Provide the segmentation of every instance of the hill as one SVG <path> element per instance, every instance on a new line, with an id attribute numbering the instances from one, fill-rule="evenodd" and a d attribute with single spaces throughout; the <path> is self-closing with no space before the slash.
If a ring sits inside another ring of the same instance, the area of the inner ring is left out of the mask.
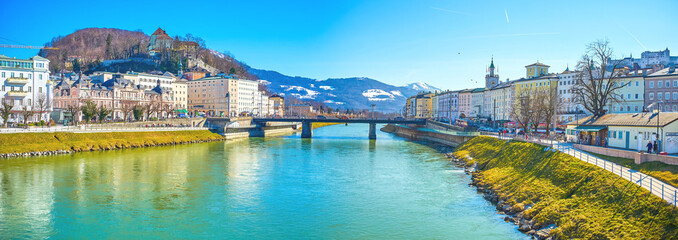
<path id="1" fill-rule="evenodd" d="M 161 49 L 155 57 L 150 56 L 147 47 L 151 37 L 140 30 L 133 31 L 111 28 L 85 28 L 64 36 L 55 37 L 45 45 L 59 48 L 59 50 L 46 50 L 40 51 L 39 55 L 51 60 L 50 70 L 54 73 L 64 70 L 73 70 L 76 60 L 84 72 L 97 70 L 114 71 L 135 71 L 142 72 L 152 70 L 168 71 L 173 73 L 177 72 L 180 60 L 185 68 L 189 68 L 187 58 L 195 58 L 225 73 L 233 72 L 246 78 L 256 79 L 256 76 L 252 75 L 246 70 L 248 67 L 227 54 L 223 54 L 206 48 L 203 40 L 188 34 L 184 37 L 178 36 L 173 37 L 174 46 L 185 46 L 181 43 L 191 42 L 198 46 L 190 49 L 179 48 L 167 49 Z M 131 59 L 151 59 L 155 61 L 156 65 L 140 64 L 113 64 L 104 66 L 100 63 L 105 60 L 120 59 Z"/>

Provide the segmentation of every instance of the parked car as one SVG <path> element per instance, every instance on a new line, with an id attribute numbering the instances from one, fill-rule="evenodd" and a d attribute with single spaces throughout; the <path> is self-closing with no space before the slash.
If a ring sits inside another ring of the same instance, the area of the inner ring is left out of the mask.
<path id="1" fill-rule="evenodd" d="M 317 119 L 327 119 L 325 116 L 319 115 L 318 114 Z"/>
<path id="2" fill-rule="evenodd" d="M 344 120 L 348 120 L 349 118 L 346 116 L 341 116 L 340 119 Z"/>

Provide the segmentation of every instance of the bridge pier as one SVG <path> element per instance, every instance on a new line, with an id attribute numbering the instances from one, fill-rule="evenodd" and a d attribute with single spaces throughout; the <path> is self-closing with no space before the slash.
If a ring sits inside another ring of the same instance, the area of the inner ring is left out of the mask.
<path id="1" fill-rule="evenodd" d="M 369 139 L 372 140 L 376 140 L 376 123 L 369 123 Z"/>
<path id="2" fill-rule="evenodd" d="M 311 132 L 313 131 L 312 126 L 312 122 L 310 121 L 303 121 L 302 124 L 302 131 L 301 138 L 312 138 L 313 133 Z"/>

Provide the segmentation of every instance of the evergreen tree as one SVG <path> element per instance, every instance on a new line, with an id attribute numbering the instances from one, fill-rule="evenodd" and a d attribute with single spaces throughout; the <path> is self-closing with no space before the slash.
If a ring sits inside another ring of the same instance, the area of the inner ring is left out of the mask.
<path id="1" fill-rule="evenodd" d="M 77 58 L 73 60 L 72 65 L 73 72 L 80 72 L 81 68 L 80 64 L 78 59 Z"/>
<path id="2" fill-rule="evenodd" d="M 236 69 L 233 67 L 231 67 L 229 71 L 229 74 L 236 74 Z"/>

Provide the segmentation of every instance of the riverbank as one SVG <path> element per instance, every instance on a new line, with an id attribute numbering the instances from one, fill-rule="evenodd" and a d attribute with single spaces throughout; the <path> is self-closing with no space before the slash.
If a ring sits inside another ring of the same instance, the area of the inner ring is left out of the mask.
<path id="1" fill-rule="evenodd" d="M 30 133 L 0 134 L 0 158 L 24 156 L 35 156 L 63 154 L 86 151 L 95 151 L 169 145 L 178 144 L 217 141 L 225 140 L 224 136 L 205 130 L 198 130 L 194 131 L 166 131 L 144 132 L 106 132 L 84 133 L 59 132 L 53 133 Z"/>
<path id="2" fill-rule="evenodd" d="M 456 148 L 451 154 L 454 160 L 465 166 L 475 166 L 476 171 L 472 173 L 472 183 L 485 198 L 495 204 L 500 214 L 506 214 L 505 220 L 515 223 L 521 231 L 541 239 L 551 236 L 558 239 L 580 238 L 591 239 L 670 239 L 678 237 L 678 213 L 667 203 L 638 186 L 611 173 L 576 159 L 570 156 L 536 144 L 517 141 L 505 141 L 488 137 L 476 137 Z"/>

